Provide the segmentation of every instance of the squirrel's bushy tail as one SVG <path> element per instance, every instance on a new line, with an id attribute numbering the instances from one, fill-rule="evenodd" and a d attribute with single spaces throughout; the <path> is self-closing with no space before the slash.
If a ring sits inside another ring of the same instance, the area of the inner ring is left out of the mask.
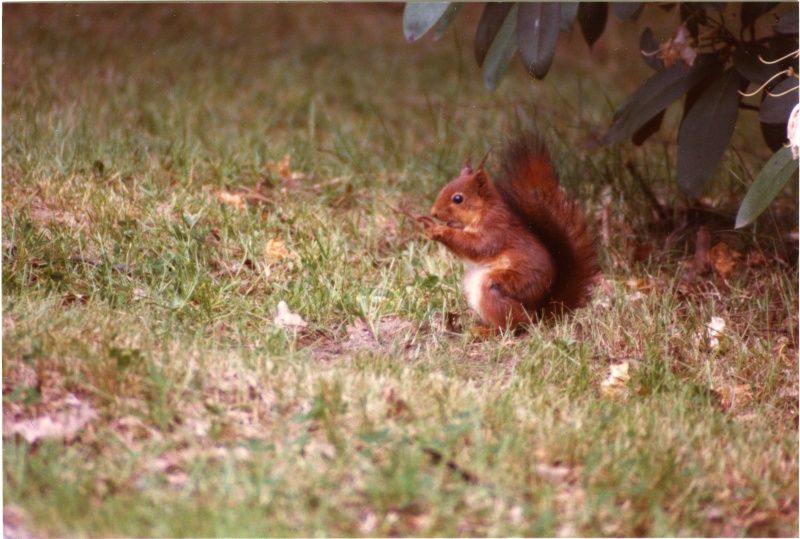
<path id="1" fill-rule="evenodd" d="M 580 205 L 566 194 L 558 185 L 558 178 L 553 169 L 546 145 L 538 136 L 526 133 L 506 145 L 502 161 L 505 173 L 495 185 L 505 202 L 526 219 L 528 228 L 541 240 L 552 255 L 556 265 L 556 278 L 552 284 L 550 297 L 541 315 L 559 314 L 584 306 L 590 297 L 591 286 L 599 271 L 596 257 L 594 237 L 589 231 Z"/>

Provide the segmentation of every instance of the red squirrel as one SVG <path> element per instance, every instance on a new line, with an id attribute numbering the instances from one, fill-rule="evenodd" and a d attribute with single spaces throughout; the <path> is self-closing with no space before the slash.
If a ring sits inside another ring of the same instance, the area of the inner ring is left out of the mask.
<path id="1" fill-rule="evenodd" d="M 569 312 L 587 303 L 598 271 L 594 242 L 579 205 L 560 188 L 545 143 L 535 135 L 524 134 L 506 146 L 502 159 L 503 175 L 500 181 L 491 181 L 480 163 L 476 172 L 466 163 L 460 174 L 441 190 L 429 215 L 446 224 L 438 225 L 428 216 L 418 218 L 424 224 L 427 237 L 443 244 L 465 262 L 464 291 L 470 306 L 486 325 L 499 329 L 512 328 Z"/>

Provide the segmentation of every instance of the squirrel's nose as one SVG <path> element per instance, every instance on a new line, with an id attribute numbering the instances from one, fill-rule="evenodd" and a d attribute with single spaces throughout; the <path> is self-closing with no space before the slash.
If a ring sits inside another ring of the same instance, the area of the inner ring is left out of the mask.
<path id="1" fill-rule="evenodd" d="M 439 217 L 434 207 L 432 207 L 430 211 L 430 214 L 433 218 L 438 219 Z"/>

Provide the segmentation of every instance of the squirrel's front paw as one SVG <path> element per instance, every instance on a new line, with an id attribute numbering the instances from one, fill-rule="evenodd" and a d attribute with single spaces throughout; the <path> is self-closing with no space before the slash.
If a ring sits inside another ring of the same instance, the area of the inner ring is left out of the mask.
<path id="1" fill-rule="evenodd" d="M 427 237 L 433 240 L 440 240 L 446 234 L 448 230 L 448 226 L 439 225 L 435 225 L 426 228 L 425 231 Z"/>

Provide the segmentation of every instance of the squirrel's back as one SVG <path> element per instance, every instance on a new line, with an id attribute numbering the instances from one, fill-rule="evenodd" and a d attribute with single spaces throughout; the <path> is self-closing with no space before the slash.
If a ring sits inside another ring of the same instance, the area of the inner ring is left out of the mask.
<path id="1" fill-rule="evenodd" d="M 549 153 L 543 141 L 537 136 L 526 133 L 507 144 L 501 160 L 504 174 L 501 179 L 495 182 L 497 190 L 505 202 L 527 227 L 545 246 L 552 256 L 556 266 L 555 279 L 550 288 L 550 297 L 544 315 L 557 314 L 584 306 L 590 297 L 592 284 L 598 272 L 594 239 L 589 230 L 580 206 L 559 187 L 558 178 L 553 169 Z"/>

